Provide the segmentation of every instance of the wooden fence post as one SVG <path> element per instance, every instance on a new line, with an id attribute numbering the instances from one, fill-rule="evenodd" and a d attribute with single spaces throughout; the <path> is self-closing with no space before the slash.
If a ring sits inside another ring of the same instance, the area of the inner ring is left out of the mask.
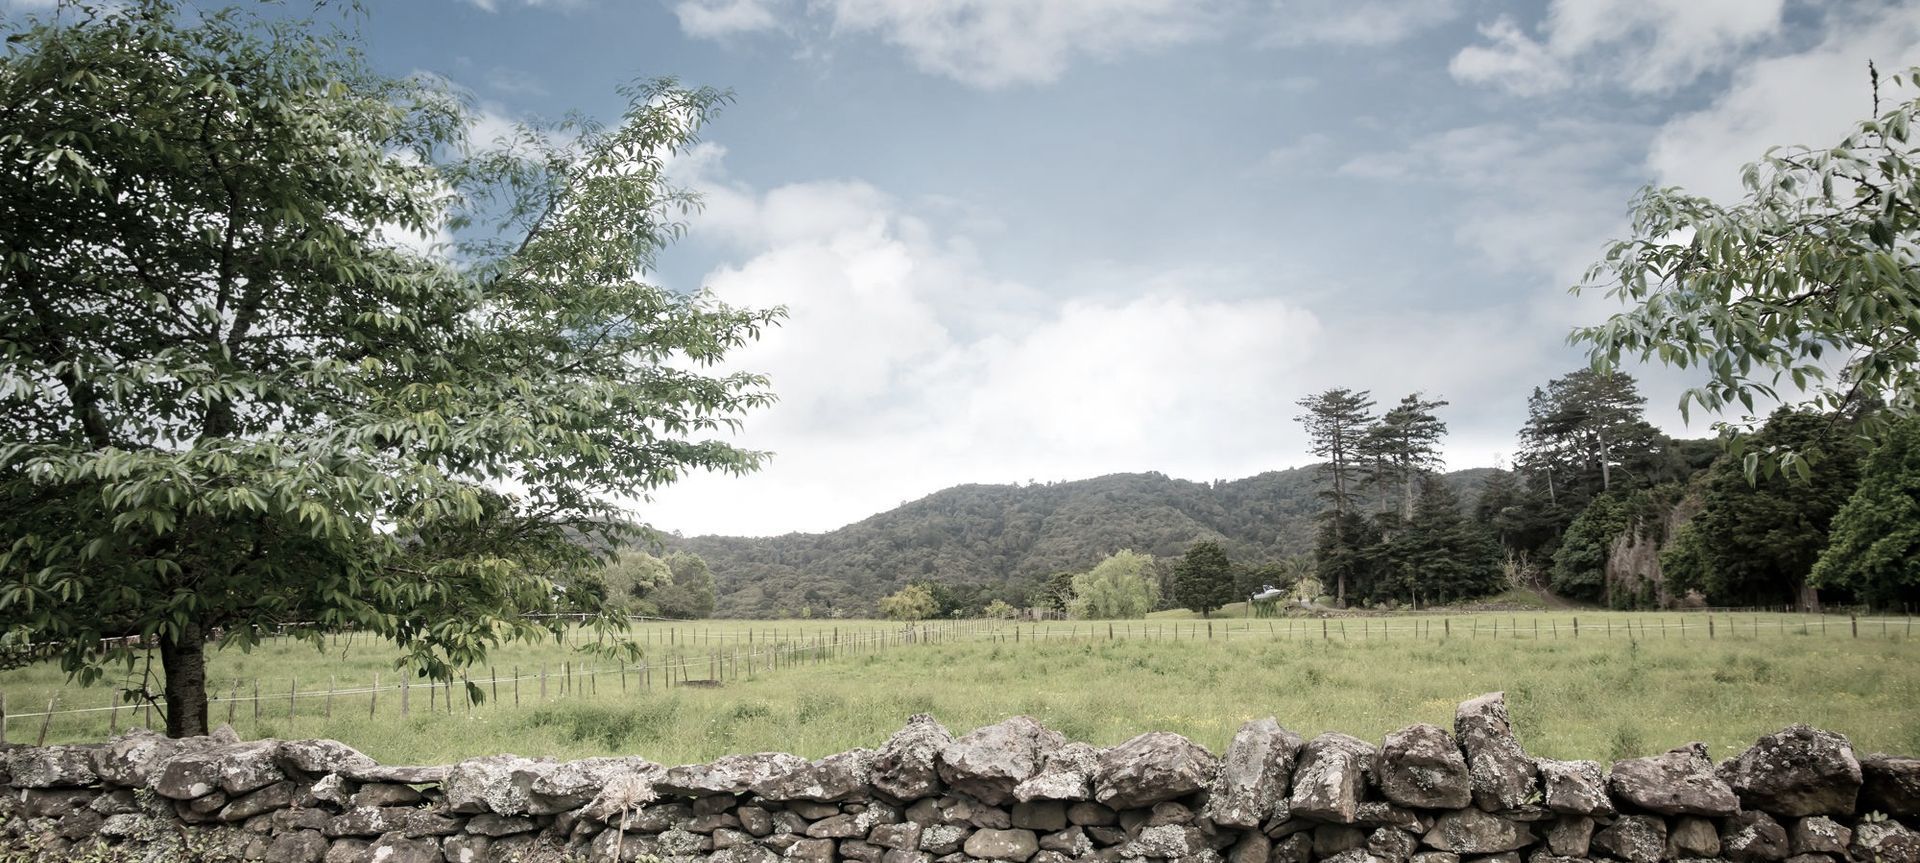
<path id="1" fill-rule="evenodd" d="M 373 674 L 372 685 L 369 691 L 369 719 L 371 720 L 375 718 L 377 714 L 377 700 L 380 687 L 379 682 L 379 674 L 376 670 Z"/>
<path id="2" fill-rule="evenodd" d="M 57 702 L 58 692 L 47 703 L 35 746 L 44 748 L 49 733 L 50 725 Z"/>

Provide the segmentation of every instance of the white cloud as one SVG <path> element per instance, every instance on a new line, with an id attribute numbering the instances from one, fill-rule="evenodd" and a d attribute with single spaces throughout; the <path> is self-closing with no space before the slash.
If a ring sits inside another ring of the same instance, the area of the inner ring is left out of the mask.
<path id="1" fill-rule="evenodd" d="M 871 33 L 900 48 L 923 70 L 985 89 L 1056 80 L 1075 58 L 1107 59 L 1193 41 L 1215 30 L 1215 11 L 1207 4 L 1178 0 L 815 0 L 816 8 L 830 10 L 835 33 Z"/>
<path id="2" fill-rule="evenodd" d="M 1379 46 L 1397 43 L 1458 16 L 1462 10 L 1461 0 L 1276 0 L 1272 6 L 1270 31 L 1264 43 L 1287 46 L 1315 43 L 1357 46 Z"/>
<path id="3" fill-rule="evenodd" d="M 1265 170 L 1275 172 L 1293 172 L 1317 168 L 1317 165 L 1303 164 L 1316 157 L 1325 154 L 1333 143 L 1333 139 L 1324 133 L 1310 132 L 1299 136 L 1290 142 L 1271 149 L 1262 159 L 1261 167 Z"/>
<path id="4" fill-rule="evenodd" d="M 1660 185 L 1680 185 L 1695 193 L 1730 201 L 1740 195 L 1739 166 L 1757 160 L 1769 146 L 1780 145 L 1832 146 L 1851 131 L 1854 123 L 1871 113 L 1871 92 L 1865 63 L 1873 59 L 1884 75 L 1920 63 L 1920 6 L 1851 6 L 1834 10 L 1825 37 L 1805 51 L 1755 61 L 1733 73 L 1729 88 L 1705 109 L 1670 120 L 1653 140 L 1646 162 Z M 1883 86 L 1882 106 L 1918 95 L 1912 90 L 1899 91 Z"/>
<path id="5" fill-rule="evenodd" d="M 717 39 L 745 33 L 777 29 L 781 25 L 774 0 L 683 0 L 674 4 L 673 9 L 682 29 L 687 35 L 697 38 Z"/>
<path id="6" fill-rule="evenodd" d="M 1585 73 L 1641 93 L 1665 92 L 1690 83 L 1702 74 L 1738 63 L 1746 50 L 1774 38 L 1781 31 L 1786 0 L 1553 0 L 1538 36 L 1530 35 L 1510 19 L 1501 17 L 1481 30 L 1488 43 L 1464 48 L 1452 60 L 1449 71 L 1459 81 L 1498 87 L 1518 95 L 1539 95 L 1564 88 Z"/>

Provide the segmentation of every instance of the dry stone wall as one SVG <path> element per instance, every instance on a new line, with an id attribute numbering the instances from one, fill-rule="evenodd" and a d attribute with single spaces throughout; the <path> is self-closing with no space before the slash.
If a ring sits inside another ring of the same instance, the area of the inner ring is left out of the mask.
<path id="1" fill-rule="evenodd" d="M 665 767 L 635 756 L 557 762 L 499 754 L 434 768 L 385 766 L 335 741 L 241 741 L 226 729 L 210 737 L 174 741 L 138 730 L 99 746 L 16 747 L 5 751 L 4 859 L 248 860 L 404 863 L 655 859 L 675 863 L 967 863 L 974 860 L 1043 863 L 1572 863 L 1584 859 L 1637 863 L 1720 860 L 1736 863 L 1920 863 L 1920 759 L 1855 754 L 1844 736 L 1798 725 L 1767 736 L 1735 759 L 1715 765 L 1701 743 L 1611 764 L 1531 758 L 1515 737 L 1503 697 L 1496 692 L 1459 705 L 1453 730 L 1416 724 L 1373 743 L 1333 732 L 1305 740 L 1270 718 L 1246 722 L 1220 756 L 1176 734 L 1152 732 L 1105 750 L 1065 739 L 1029 717 L 1016 717 L 956 737 L 930 716 L 918 715 L 876 750 L 860 749 L 812 761 L 785 752 L 727 756 L 708 764 Z"/>

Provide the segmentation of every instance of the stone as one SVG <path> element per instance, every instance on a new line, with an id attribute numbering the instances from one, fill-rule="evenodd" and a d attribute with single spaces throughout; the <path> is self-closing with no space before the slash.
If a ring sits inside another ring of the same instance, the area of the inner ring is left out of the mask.
<path id="1" fill-rule="evenodd" d="M 1219 768 L 1219 762 L 1205 748 L 1180 735 L 1168 732 L 1147 732 L 1100 753 L 1094 791 L 1095 800 L 1116 809 L 1143 807 L 1185 796 L 1208 787 Z"/>
<path id="2" fill-rule="evenodd" d="M 1084 801 L 1074 803 L 1067 808 L 1067 816 L 1070 823 L 1082 826 L 1105 826 L 1115 824 L 1118 817 L 1112 808 L 1096 802 Z"/>
<path id="3" fill-rule="evenodd" d="M 1270 863 L 1310 863 L 1312 847 L 1310 833 L 1301 832 L 1292 834 L 1274 841 L 1270 857 Z"/>
<path id="4" fill-rule="evenodd" d="M 933 856 L 924 852 L 905 850 L 889 850 L 882 855 L 881 863 L 931 863 Z"/>
<path id="5" fill-rule="evenodd" d="M 1195 854 L 1208 847 L 1204 838 L 1195 827 L 1168 824 L 1142 828 L 1137 836 L 1122 849 L 1122 857 L 1180 858 Z"/>
<path id="6" fill-rule="evenodd" d="M 1608 784 L 1612 794 L 1620 800 L 1647 811 L 1668 815 L 1697 815 L 1711 817 L 1726 817 L 1739 810 L 1739 802 L 1732 789 L 1716 774 L 1705 744 L 1695 742 L 1656 756 L 1621 760 L 1614 763 Z"/>
<path id="7" fill-rule="evenodd" d="M 965 840 L 963 850 L 970 857 L 989 860 L 1024 861 L 1031 857 L 1039 850 L 1037 838 L 1033 831 L 1022 829 L 982 829 L 976 831 Z"/>
<path id="8" fill-rule="evenodd" d="M 415 810 L 399 807 L 364 807 L 349 810 L 329 819 L 322 833 L 329 837 L 376 836 L 404 830 L 411 815 Z"/>
<path id="9" fill-rule="evenodd" d="M 1641 815 L 1627 815 L 1620 818 L 1594 835 L 1591 846 L 1614 858 L 1629 863 L 1658 863 L 1666 854 L 1667 834 L 1665 821 L 1657 817 Z"/>
<path id="10" fill-rule="evenodd" d="M 281 742 L 276 740 L 261 740 L 236 744 L 208 750 L 208 754 L 216 757 L 218 779 L 221 789 L 230 795 L 240 795 L 266 787 L 288 778 L 278 764 Z"/>
<path id="11" fill-rule="evenodd" d="M 312 776 L 376 767 L 375 761 L 352 747 L 334 740 L 316 739 L 287 741 L 281 742 L 276 753 L 281 768 L 286 771 L 293 771 Z"/>
<path id="12" fill-rule="evenodd" d="M 6 765 L 13 786 L 19 788 L 60 788 L 85 787 L 95 785 L 100 778 L 95 769 L 95 748 L 67 745 L 54 745 L 41 747 L 20 747 L 7 754 Z"/>
<path id="13" fill-rule="evenodd" d="M 691 819 L 692 811 L 689 805 L 679 802 L 657 802 L 629 810 L 625 830 L 649 833 L 658 833 Z M 619 822 L 619 818 L 617 814 L 613 819 L 608 819 L 606 823 L 613 824 Z M 802 830 L 805 824 L 800 824 Z"/>
<path id="14" fill-rule="evenodd" d="M 817 760 L 784 774 L 757 782 L 752 787 L 752 792 L 764 799 L 775 801 L 804 800 L 824 802 L 844 801 L 866 796 L 873 779 L 873 766 L 878 754 L 871 749 L 854 749 Z"/>
<path id="15" fill-rule="evenodd" d="M 841 814 L 814 822 L 804 831 L 805 835 L 812 838 L 848 838 L 865 835 L 868 830 L 861 827 L 856 816 L 849 814 Z"/>
<path id="16" fill-rule="evenodd" d="M 1920 863 L 1920 835 L 1894 821 L 1861 821 L 1853 827 L 1853 840 L 1849 847 L 1853 860 L 1877 863 Z"/>
<path id="17" fill-rule="evenodd" d="M 1311 831 L 1314 855 L 1323 859 L 1353 849 L 1363 847 L 1367 842 L 1368 832 L 1352 826 L 1337 824 L 1322 824 Z"/>
<path id="18" fill-rule="evenodd" d="M 1365 846 L 1366 850 L 1380 857 L 1395 861 L 1405 861 L 1419 848 L 1420 838 L 1411 833 L 1397 828 L 1381 827 L 1372 831 L 1368 836 Z"/>
<path id="19" fill-rule="evenodd" d="M 1382 794 L 1393 802 L 1406 807 L 1436 809 L 1456 809 L 1471 804 L 1473 787 L 1467 764 L 1457 743 L 1447 732 L 1432 724 L 1418 724 L 1388 734 L 1379 751 L 1376 778 Z"/>
<path id="20" fill-rule="evenodd" d="M 382 835 L 367 850 L 366 859 L 382 863 L 442 863 L 442 857 L 438 841 L 432 839 L 410 838 L 395 834 Z"/>
<path id="21" fill-rule="evenodd" d="M 333 840 L 323 860 L 327 863 L 363 863 L 368 859 L 367 850 L 371 844 L 368 840 L 344 838 Z"/>
<path id="22" fill-rule="evenodd" d="M 1784 863 L 1835 863 L 1836 858 L 1830 855 L 1824 854 L 1811 853 L 1807 854 L 1799 854 L 1788 858 Z"/>
<path id="23" fill-rule="evenodd" d="M 1586 857 L 1595 827 L 1595 819 L 1582 815 L 1565 815 L 1556 820 L 1548 832 L 1547 845 L 1553 855 L 1568 857 Z"/>
<path id="24" fill-rule="evenodd" d="M 741 828 L 750 835 L 757 837 L 765 837 L 773 832 L 773 819 L 769 811 L 761 806 L 739 806 L 735 811 L 736 817 L 740 820 Z"/>
<path id="25" fill-rule="evenodd" d="M 272 824 L 274 833 L 283 833 L 301 829 L 319 831 L 323 831 L 331 817 L 325 810 L 314 808 L 288 808 L 272 813 Z"/>
<path id="26" fill-rule="evenodd" d="M 740 830 L 728 828 L 721 828 L 711 833 L 714 850 L 723 850 L 739 846 L 754 844 L 754 837 Z"/>
<path id="27" fill-rule="evenodd" d="M 267 859 L 279 863 L 320 863 L 324 858 L 330 845 L 321 833 L 311 830 L 297 830 L 274 837 L 267 853 Z"/>
<path id="28" fill-rule="evenodd" d="M 1667 846 L 1669 857 L 1674 859 L 1695 858 L 1714 858 L 1720 855 L 1722 845 L 1719 834 L 1712 821 L 1696 816 L 1681 816 L 1672 820 L 1669 829 Z"/>
<path id="29" fill-rule="evenodd" d="M 513 782 L 526 784 L 527 813 L 535 815 L 555 814 L 589 805 L 609 789 L 631 796 L 643 788 L 649 791 L 665 772 L 665 767 L 635 755 L 610 757 L 593 757 L 560 763 L 538 762 L 515 769 Z"/>
<path id="30" fill-rule="evenodd" d="M 1454 730 L 1469 770 L 1473 803 L 1484 810 L 1495 811 L 1519 808 L 1533 798 L 1537 788 L 1537 769 L 1514 735 L 1503 692 L 1493 692 L 1464 702 L 1457 706 Z"/>
<path id="31" fill-rule="evenodd" d="M 442 853 L 448 863 L 487 863 L 493 858 L 488 855 L 493 839 L 487 836 L 463 835 L 450 836 L 442 842 Z"/>
<path id="32" fill-rule="evenodd" d="M 1391 863 L 1364 849 L 1352 849 L 1324 859 L 1323 863 Z"/>
<path id="33" fill-rule="evenodd" d="M 1825 816 L 1812 816 L 1796 821 L 1789 832 L 1789 851 L 1795 855 L 1814 853 L 1844 855 L 1852 841 L 1852 830 Z"/>
<path id="34" fill-rule="evenodd" d="M 1048 850 L 1062 853 L 1070 857 L 1082 857 L 1094 851 L 1094 843 L 1084 828 L 1076 826 L 1041 836 L 1038 844 L 1042 850 Z"/>
<path id="35" fill-rule="evenodd" d="M 1292 816 L 1349 824 L 1356 820 L 1360 797 L 1366 786 L 1366 775 L 1376 755 L 1374 748 L 1366 742 L 1344 734 L 1329 732 L 1313 738 L 1302 750 L 1288 803 Z"/>
<path id="36" fill-rule="evenodd" d="M 102 815 L 131 814 L 138 813 L 143 811 L 134 792 L 124 788 L 114 790 L 96 797 L 88 804 L 88 808 Z"/>
<path id="37" fill-rule="evenodd" d="M 1093 795 L 1093 784 L 1097 774 L 1099 750 L 1087 744 L 1075 741 L 1068 742 L 1048 753 L 1040 770 L 1013 788 L 1015 801 L 1051 800 L 1068 801 L 1089 800 Z"/>
<path id="38" fill-rule="evenodd" d="M 319 779 L 307 791 L 312 800 L 308 805 L 314 802 L 327 803 L 343 808 L 349 806 L 352 796 L 356 791 L 352 783 L 338 774 L 330 774 Z"/>
<path id="39" fill-rule="evenodd" d="M 1736 863 L 1766 863 L 1783 860 L 1790 855 L 1790 840 L 1785 829 L 1773 818 L 1761 811 L 1743 811 L 1724 820 L 1721 829 L 1721 856 Z"/>
<path id="40" fill-rule="evenodd" d="M 1566 814 L 1594 816 L 1611 816 L 1615 809 L 1607 793 L 1602 767 L 1598 762 L 1585 760 L 1565 761 L 1549 759 L 1536 759 L 1535 763 L 1542 789 L 1544 805 L 1551 811 Z"/>
<path id="41" fill-rule="evenodd" d="M 94 771 L 103 782 L 130 788 L 146 787 L 156 766 L 186 748 L 204 747 L 210 745 L 204 737 L 175 740 L 143 728 L 134 728 L 112 738 L 103 746 L 92 751 Z M 16 778 L 14 785 L 20 786 Z"/>
<path id="42" fill-rule="evenodd" d="M 1739 798 L 1743 807 L 1792 818 L 1820 815 L 1849 815 L 1854 812 L 1856 799 L 1864 781 L 1861 767 L 1846 736 L 1797 724 L 1763 737 L 1743 753 L 1720 766 L 1719 773 Z"/>
<path id="43" fill-rule="evenodd" d="M 920 838 L 924 828 L 917 823 L 906 822 L 904 823 L 874 826 L 868 835 L 867 841 L 884 848 L 903 850 L 915 850 L 919 848 Z"/>
<path id="44" fill-rule="evenodd" d="M 370 783 L 360 787 L 350 798 L 351 805 L 371 807 L 392 806 L 406 806 L 418 803 L 424 799 L 422 794 L 410 786 L 388 783 Z"/>
<path id="45" fill-rule="evenodd" d="M 1271 855 L 1272 841 L 1257 831 L 1248 831 L 1235 842 L 1226 856 L 1227 863 L 1268 863 Z"/>
<path id="46" fill-rule="evenodd" d="M 1273 815 L 1281 800 L 1286 798 L 1290 789 L 1293 770 L 1305 740 L 1282 726 L 1272 717 L 1247 721 L 1238 730 L 1221 758 L 1218 772 L 1209 789 L 1209 798 L 1201 813 L 1217 825 L 1247 829 L 1256 828 Z"/>
<path id="47" fill-rule="evenodd" d="M 1412 855 L 1409 859 L 1409 863 L 1460 863 L 1460 856 L 1451 852 L 1435 851 L 1420 851 Z"/>
<path id="48" fill-rule="evenodd" d="M 679 829 L 670 829 L 659 834 L 655 840 L 658 851 L 663 855 L 670 857 L 676 857 L 702 855 L 712 850 L 712 841 L 711 837 Z"/>
<path id="49" fill-rule="evenodd" d="M 1464 808 L 1441 813 L 1423 837 L 1425 844 L 1435 849 L 1463 854 L 1492 854 L 1520 849 L 1533 842 L 1533 838 L 1526 826 L 1489 813 L 1477 808 Z"/>
<path id="50" fill-rule="evenodd" d="M 1363 800 L 1356 809 L 1356 823 L 1362 824 L 1372 827 L 1392 827 L 1422 834 L 1430 825 L 1430 819 L 1423 820 L 1423 816 L 1415 811 L 1383 801 L 1369 801 Z M 1512 813 L 1503 813 L 1510 817 Z"/>
<path id="51" fill-rule="evenodd" d="M 1894 756 L 1883 754 L 1871 754 L 1860 759 L 1863 775 L 1863 784 L 1858 802 L 1859 811 L 1866 812 L 1877 811 L 1897 819 L 1920 819 L 1920 758 Z"/>
<path id="52" fill-rule="evenodd" d="M 955 740 L 950 732 L 929 714 L 914 714 L 905 726 L 889 738 L 877 752 L 871 764 L 873 789 L 896 800 L 907 801 L 939 795 L 943 787 L 938 772 L 940 753 Z"/>
<path id="53" fill-rule="evenodd" d="M 293 781 L 282 781 L 234 799 L 221 809 L 218 815 L 220 820 L 230 822 L 241 821 L 263 813 L 291 806 L 305 794 L 305 789 Z"/>
<path id="54" fill-rule="evenodd" d="M 718 851 L 708 856 L 707 863 L 777 863 L 780 856 L 765 848 L 751 845 L 745 845 Z"/>
<path id="55" fill-rule="evenodd" d="M 990 805 L 999 805 L 1013 799 L 1013 789 L 1036 774 L 1048 755 L 1065 744 L 1065 738 L 1029 717 L 1015 716 L 996 724 L 977 729 L 955 740 L 942 749 L 939 757 L 938 774 L 947 785 Z"/>
<path id="56" fill-rule="evenodd" d="M 1521 856 L 1516 852 L 1503 852 L 1496 854 L 1479 856 L 1468 859 L 1468 863 L 1521 863 Z"/>
<path id="57" fill-rule="evenodd" d="M 100 837 L 122 841 L 144 836 L 157 835 L 162 828 L 161 822 L 145 815 L 129 813 L 106 816 L 97 832 Z"/>
<path id="58" fill-rule="evenodd" d="M 466 821 L 465 832 L 471 834 L 496 837 L 528 832 L 535 830 L 538 826 L 532 818 L 521 816 L 504 816 L 493 813 L 482 813 L 474 816 Z"/>
<path id="59" fill-rule="evenodd" d="M 1068 823 L 1065 803 L 1056 799 L 1016 802 L 1011 809 L 1010 820 L 1013 827 L 1042 831 L 1056 831 L 1064 829 Z"/>
<path id="60" fill-rule="evenodd" d="M 442 787 L 446 806 L 455 813 L 492 812 L 505 815 L 526 814 L 530 798 L 530 787 L 533 779 L 532 766 L 536 764 L 534 760 L 511 754 L 498 754 L 467 759 L 452 766 Z"/>
<path id="61" fill-rule="evenodd" d="M 697 816 L 705 816 L 728 812 L 737 804 L 739 798 L 735 795 L 725 794 L 720 794 L 695 798 L 692 803 L 692 811 Z"/>
<path id="62" fill-rule="evenodd" d="M 174 800 L 189 800 L 202 797 L 219 789 L 219 756 L 205 749 L 178 753 L 159 762 L 156 770 L 150 773 L 151 787 L 156 794 Z"/>
<path id="63" fill-rule="evenodd" d="M 835 842 L 825 839 L 801 839 L 788 847 L 783 855 L 785 859 L 802 863 L 833 863 L 837 858 Z"/>
<path id="64" fill-rule="evenodd" d="M 91 789 L 75 788 L 27 788 L 19 792 L 23 813 L 30 818 L 60 817 L 74 811 L 89 809 L 95 798 L 95 794 Z"/>
<path id="65" fill-rule="evenodd" d="M 920 839 L 920 850 L 936 855 L 948 854 L 958 850 L 971 831 L 967 828 L 954 825 L 932 825 L 924 827 Z"/>
<path id="66" fill-rule="evenodd" d="M 738 829 L 741 825 L 739 818 L 735 814 L 722 812 L 715 814 L 698 816 L 691 820 L 684 828 L 691 832 L 711 834 L 721 829 Z"/>
<path id="67" fill-rule="evenodd" d="M 840 809 L 837 805 L 813 801 L 798 800 L 787 803 L 787 810 L 809 821 L 829 817 L 840 814 Z"/>
<path id="68" fill-rule="evenodd" d="M 402 832 L 409 837 L 435 837 L 452 835 L 461 832 L 466 819 L 450 816 L 440 811 L 417 809 L 410 809 L 407 814 Z"/>
<path id="69" fill-rule="evenodd" d="M 692 797 L 720 794 L 738 794 L 747 792 L 755 785 L 809 766 L 810 761 L 789 753 L 771 752 L 724 756 L 708 764 L 683 765 L 670 768 L 653 785 L 658 793 Z"/>
<path id="70" fill-rule="evenodd" d="M 349 768 L 341 771 L 341 775 L 355 782 L 384 782 L 414 785 L 443 785 L 452 769 L 450 765 L 418 766 L 375 765 L 364 768 Z"/>
<path id="71" fill-rule="evenodd" d="M 863 841 L 855 839 L 843 840 L 838 845 L 838 852 L 842 858 L 863 863 L 877 863 L 886 850 Z"/>
<path id="72" fill-rule="evenodd" d="M 1148 816 L 1145 822 L 1145 826 L 1159 826 L 1169 824 L 1183 824 L 1190 823 L 1193 819 L 1193 813 L 1188 807 L 1175 801 L 1163 801 L 1152 806 L 1148 811 Z"/>

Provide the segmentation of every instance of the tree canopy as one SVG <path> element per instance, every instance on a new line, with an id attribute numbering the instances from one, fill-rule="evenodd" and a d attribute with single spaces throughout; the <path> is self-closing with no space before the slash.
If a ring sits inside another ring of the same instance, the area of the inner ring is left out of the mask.
<path id="1" fill-rule="evenodd" d="M 1920 419 L 1907 418 L 1888 429 L 1882 442 L 1867 456 L 1861 468 L 1862 482 L 1831 522 L 1831 542 L 1812 568 L 1810 582 L 1817 587 L 1846 589 L 1871 603 L 1887 607 L 1920 600 Z"/>
<path id="2" fill-rule="evenodd" d="M 1219 543 L 1203 540 L 1192 545 L 1174 567 L 1173 578 L 1173 599 L 1179 605 L 1207 616 L 1213 611 L 1237 598 L 1233 564 Z"/>
<path id="3" fill-rule="evenodd" d="M 165 0 L 143 0 L 15 18 L 0 70 L 0 210 L 0 422 L 10 430 L 0 454 L 0 638 L 12 651 L 51 653 L 83 679 L 134 655 L 127 634 L 160 648 L 168 732 L 205 732 L 204 645 L 210 635 L 246 647 L 264 628 L 297 621 L 309 635 L 348 626 L 392 639 L 413 671 L 444 679 L 503 639 L 539 637 L 549 626 L 525 615 L 553 604 L 555 577 L 593 566 L 629 523 L 616 498 L 639 498 L 690 469 L 751 471 L 764 457 L 707 437 L 772 399 L 761 376 L 708 370 L 777 320 L 779 310 L 739 309 L 648 283 L 651 260 L 677 234 L 692 198 L 663 181 L 665 160 L 691 145 L 724 94 L 662 81 L 634 85 L 619 123 L 518 129 L 511 142 L 463 148 L 469 117 L 459 97 L 431 78 L 387 79 L 367 70 L 350 41 L 308 21 L 269 20 L 244 7 L 181 12 Z M 452 247 L 423 253 L 393 237 L 445 233 Z"/>
<path id="4" fill-rule="evenodd" d="M 1069 609 L 1075 617 L 1086 619 L 1140 618 L 1154 608 L 1159 596 L 1153 572 L 1153 557 L 1128 550 L 1122 550 L 1109 556 L 1089 571 L 1073 578 L 1074 596 Z"/>

